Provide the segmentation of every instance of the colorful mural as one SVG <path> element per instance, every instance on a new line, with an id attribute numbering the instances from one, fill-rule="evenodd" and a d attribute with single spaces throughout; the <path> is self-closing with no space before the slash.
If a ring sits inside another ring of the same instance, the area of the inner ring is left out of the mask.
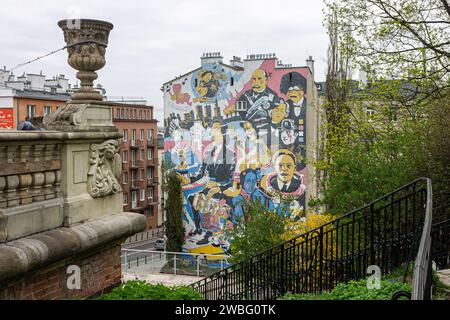
<path id="1" fill-rule="evenodd" d="M 0 108 L 0 128 L 8 129 L 12 129 L 13 127 L 13 109 L 11 108 Z"/>
<path id="2" fill-rule="evenodd" d="M 219 62 L 207 64 L 188 75 L 163 86 L 165 105 L 165 164 L 177 172 L 182 182 L 184 215 L 186 234 L 184 251 L 211 254 L 229 254 L 230 244 L 225 234 L 227 229 L 232 228 L 243 214 L 243 204 L 251 200 L 258 201 L 281 214 L 297 219 L 304 215 L 307 186 L 305 160 L 306 156 L 307 68 L 276 68 L 276 59 L 246 61 L 245 68 L 234 68 Z"/>

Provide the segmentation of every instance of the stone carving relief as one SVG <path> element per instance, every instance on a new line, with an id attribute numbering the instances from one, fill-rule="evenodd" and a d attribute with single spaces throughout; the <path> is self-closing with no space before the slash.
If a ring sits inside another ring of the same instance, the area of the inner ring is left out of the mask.
<path id="1" fill-rule="evenodd" d="M 51 114 L 44 117 L 43 123 L 46 125 L 80 125 L 84 122 L 82 118 L 85 110 L 88 106 L 87 104 L 71 104 L 69 103 L 62 108 Z"/>
<path id="2" fill-rule="evenodd" d="M 89 194 L 94 198 L 102 197 L 121 192 L 122 190 L 118 181 L 121 174 L 121 158 L 118 152 L 119 150 L 119 142 L 116 140 L 108 140 L 100 144 L 92 144 L 90 148 L 89 155 L 88 187 Z"/>

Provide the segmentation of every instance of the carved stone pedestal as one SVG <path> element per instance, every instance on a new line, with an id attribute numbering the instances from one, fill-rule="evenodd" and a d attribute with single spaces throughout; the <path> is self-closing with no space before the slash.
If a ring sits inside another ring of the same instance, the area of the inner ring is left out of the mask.
<path id="1" fill-rule="evenodd" d="M 74 132 L 79 131 L 88 131 L 117 132 L 117 128 L 113 125 L 112 118 L 112 109 L 111 104 L 106 101 L 74 100 L 75 101 L 70 101 L 55 113 L 45 116 L 43 123 L 48 130 L 65 131 L 70 131 Z"/>

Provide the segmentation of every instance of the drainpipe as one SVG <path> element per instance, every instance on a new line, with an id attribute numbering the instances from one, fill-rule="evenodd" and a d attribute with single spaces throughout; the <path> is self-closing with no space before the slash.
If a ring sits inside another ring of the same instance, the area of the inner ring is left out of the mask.
<path id="1" fill-rule="evenodd" d="M 21 98 L 17 97 L 17 104 L 16 102 L 17 108 L 17 123 L 16 128 L 18 127 L 20 120 L 20 99 Z"/>

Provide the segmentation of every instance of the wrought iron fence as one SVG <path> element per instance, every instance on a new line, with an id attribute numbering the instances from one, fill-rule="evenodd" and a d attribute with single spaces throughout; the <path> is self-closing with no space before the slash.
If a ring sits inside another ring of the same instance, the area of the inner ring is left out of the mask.
<path id="1" fill-rule="evenodd" d="M 274 299 L 286 293 L 311 293 L 315 294 L 332 289 L 339 283 L 365 277 L 369 265 L 378 265 L 384 273 L 388 273 L 401 266 L 415 260 L 419 249 L 427 250 L 429 241 L 422 236 L 426 219 L 431 217 L 431 191 L 429 179 L 423 178 L 406 185 L 368 204 L 316 229 L 292 239 L 257 255 L 246 261 L 234 265 L 193 284 L 193 288 L 202 293 L 205 299 L 217 300 L 222 299 Z M 427 275 L 431 273 L 431 269 L 425 268 Z M 431 285 L 425 280 L 425 286 Z M 426 216 L 427 208 L 430 213 Z M 423 260 L 428 263 L 429 259 Z"/>
<path id="2" fill-rule="evenodd" d="M 450 219 L 448 220 L 442 221 L 433 225 L 431 233 L 432 237 L 432 251 L 433 261 L 435 262 L 438 269 L 444 269 L 450 266 Z"/>
<path id="3" fill-rule="evenodd" d="M 226 255 L 196 254 L 190 253 L 144 250 L 122 248 L 121 252 L 122 260 L 122 270 L 125 272 L 133 272 L 149 274 L 171 274 L 176 275 L 203 276 L 207 276 L 229 266 Z"/>
<path id="4" fill-rule="evenodd" d="M 160 228 L 156 229 L 152 229 L 137 233 L 127 238 L 123 245 L 137 242 L 150 240 L 154 240 L 158 238 L 164 237 L 164 230 L 163 228 Z"/>

